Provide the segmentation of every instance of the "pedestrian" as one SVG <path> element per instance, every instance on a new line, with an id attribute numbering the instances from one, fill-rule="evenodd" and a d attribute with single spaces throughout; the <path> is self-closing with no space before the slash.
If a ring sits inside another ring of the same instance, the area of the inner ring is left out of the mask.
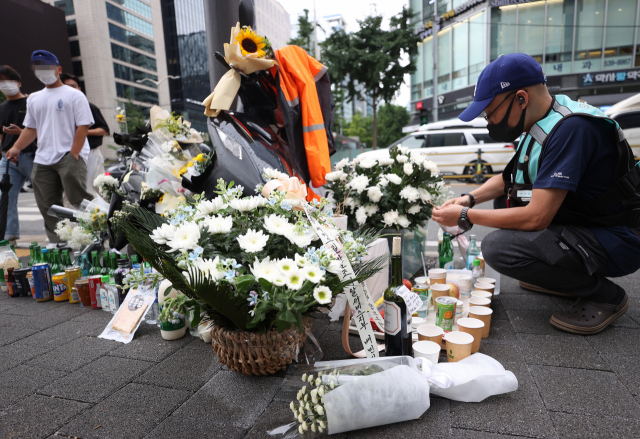
<path id="1" fill-rule="evenodd" d="M 87 191 L 91 193 L 95 196 L 98 195 L 98 190 L 94 188 L 93 183 L 96 177 L 105 173 L 104 164 L 104 158 L 99 148 L 103 142 L 103 137 L 110 134 L 109 128 L 99 108 L 95 105 L 89 102 L 90 109 L 95 123 L 89 127 L 87 138 L 90 146 L 90 152 L 87 164 Z M 62 83 L 75 89 L 81 91 L 79 79 L 75 76 L 63 72 L 60 76 Z"/>
<path id="2" fill-rule="evenodd" d="M 619 125 L 599 110 L 584 103 L 576 102 L 563 95 L 550 96 L 546 84 L 546 77 L 537 61 L 528 55 L 515 53 L 501 56 L 485 68 L 478 79 L 473 103 L 458 117 L 465 122 L 483 114 L 488 123 L 489 135 L 498 142 L 511 142 L 522 135 L 516 154 L 502 174 L 491 178 L 481 187 L 434 209 L 433 219 L 446 226 L 458 225 L 468 228 L 473 224 L 499 228 L 482 239 L 482 251 L 485 261 L 499 272 L 519 280 L 522 287 L 540 292 L 577 298 L 576 304 L 569 311 L 553 313 L 550 325 L 565 331 L 584 335 L 599 333 L 628 310 L 627 292 L 608 278 L 628 275 L 640 269 L 640 170 Z M 475 204 L 495 199 L 507 194 L 507 208 L 492 210 L 471 209 Z"/>
<path id="3" fill-rule="evenodd" d="M 90 150 L 87 138 L 88 129 L 94 122 L 87 99 L 83 93 L 70 87 L 63 85 L 59 77 L 62 70 L 55 54 L 42 50 L 36 50 L 31 57 L 31 65 L 35 75 L 46 86 L 42 90 L 31 94 L 27 100 L 27 113 L 23 123 L 25 127 L 14 145 L 6 154 L 7 159 L 18 162 L 22 151 L 38 137 L 38 142 L 32 174 L 32 180 L 36 202 L 45 222 L 45 229 L 50 242 L 61 242 L 55 231 L 58 219 L 47 214 L 52 205 L 63 205 L 63 191 L 73 205 L 78 206 L 85 199 L 93 199 L 86 189 L 87 162 Z"/>
<path id="4" fill-rule="evenodd" d="M 7 96 L 7 100 L 0 105 L 0 125 L 3 129 L 0 133 L 0 148 L 3 154 L 0 164 L 0 181 L 6 170 L 7 160 L 4 155 L 15 143 L 19 137 L 24 127 L 23 122 L 26 115 L 27 99 L 21 92 L 21 76 L 16 70 L 9 66 L 3 64 L 0 68 L 0 90 Z M 20 238 L 18 207 L 18 199 L 20 191 L 24 184 L 31 176 L 36 148 L 36 141 L 29 144 L 22 152 L 17 163 L 11 163 L 9 167 L 10 180 L 12 187 L 9 193 L 9 201 L 7 217 L 7 225 L 4 238 L 14 243 Z"/>

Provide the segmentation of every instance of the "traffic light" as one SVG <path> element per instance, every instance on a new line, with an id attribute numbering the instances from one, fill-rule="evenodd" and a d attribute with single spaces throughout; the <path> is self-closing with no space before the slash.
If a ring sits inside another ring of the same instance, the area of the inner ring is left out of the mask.
<path id="1" fill-rule="evenodd" d="M 428 111 L 423 109 L 424 110 L 420 110 L 420 114 L 421 124 L 427 124 L 428 122 Z"/>

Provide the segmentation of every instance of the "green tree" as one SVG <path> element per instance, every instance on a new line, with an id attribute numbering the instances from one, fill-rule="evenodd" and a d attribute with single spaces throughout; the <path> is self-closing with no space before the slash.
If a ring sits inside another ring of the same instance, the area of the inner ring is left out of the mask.
<path id="1" fill-rule="evenodd" d="M 363 117 L 359 111 L 352 115 L 352 118 L 344 132 L 348 137 L 359 137 L 361 142 L 366 143 L 367 147 L 371 147 L 373 140 L 373 120 L 372 116 Z"/>
<path id="2" fill-rule="evenodd" d="M 383 16 L 370 16 L 359 22 L 360 29 L 352 34 L 347 34 L 342 30 L 337 30 L 322 43 L 323 52 L 322 59 L 329 68 L 332 79 L 336 78 L 347 83 L 345 85 L 351 100 L 361 95 L 360 87 L 364 87 L 364 91 L 372 100 L 373 113 L 372 117 L 373 133 L 372 148 L 377 149 L 378 122 L 377 117 L 378 106 L 385 102 L 391 102 L 404 81 L 404 75 L 413 73 L 416 69 L 415 60 L 417 56 L 419 37 L 414 33 L 409 21 L 413 15 L 410 9 L 403 7 L 402 12 L 390 18 L 388 30 L 381 30 Z M 403 58 L 408 58 L 409 62 L 403 66 Z"/>
<path id="3" fill-rule="evenodd" d="M 297 37 L 289 40 L 288 45 L 296 45 L 303 48 L 309 53 L 311 53 L 311 36 L 314 31 L 314 24 L 309 21 L 309 10 L 304 8 L 304 16 L 298 16 L 298 33 Z"/>
<path id="4" fill-rule="evenodd" d="M 402 127 L 409 123 L 410 119 L 410 115 L 405 107 L 391 104 L 386 104 L 381 106 L 378 113 L 378 125 L 379 129 L 378 142 L 382 147 L 387 147 L 397 140 L 403 137 Z"/>
<path id="5" fill-rule="evenodd" d="M 124 103 L 127 120 L 127 126 L 129 133 L 133 133 L 136 128 L 143 128 L 146 124 L 147 117 L 145 115 L 143 110 L 141 106 L 134 104 L 130 99 Z"/>

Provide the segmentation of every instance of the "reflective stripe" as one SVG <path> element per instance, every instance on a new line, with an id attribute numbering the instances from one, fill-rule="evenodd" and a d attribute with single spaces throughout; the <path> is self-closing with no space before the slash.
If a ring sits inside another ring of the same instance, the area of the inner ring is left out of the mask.
<path id="1" fill-rule="evenodd" d="M 328 69 L 328 67 L 324 66 L 323 66 L 319 72 L 314 76 L 314 81 L 317 82 L 325 73 Z"/>
<path id="2" fill-rule="evenodd" d="M 325 126 L 323 122 L 322 124 L 318 124 L 309 126 L 303 126 L 303 132 L 310 132 L 322 129 L 323 131 L 325 128 Z"/>
<path id="3" fill-rule="evenodd" d="M 529 132 L 530 135 L 541 145 L 543 144 L 545 139 L 546 139 L 547 135 L 541 127 L 536 123 L 532 127 Z"/>
<path id="4" fill-rule="evenodd" d="M 569 108 L 558 103 L 558 101 L 554 99 L 553 108 L 556 112 L 560 113 L 563 117 L 565 117 L 571 114 L 572 114 L 572 112 Z"/>
<path id="5" fill-rule="evenodd" d="M 618 131 L 619 141 L 622 142 L 626 139 L 622 129 L 618 129 Z"/>
<path id="6" fill-rule="evenodd" d="M 294 99 L 290 101 L 288 99 L 287 102 L 290 107 L 294 107 L 298 105 L 299 105 L 299 97 L 297 97 Z"/>

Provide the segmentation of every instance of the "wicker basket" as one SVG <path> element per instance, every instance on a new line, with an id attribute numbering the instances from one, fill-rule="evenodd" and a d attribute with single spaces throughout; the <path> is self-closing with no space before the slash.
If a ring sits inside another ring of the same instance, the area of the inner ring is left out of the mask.
<path id="1" fill-rule="evenodd" d="M 226 329 L 215 325 L 211 330 L 212 346 L 218 357 L 218 361 L 233 371 L 248 375 L 271 375 L 287 367 L 297 356 L 307 337 L 306 333 L 311 327 L 312 319 L 308 317 L 302 321 L 306 332 L 301 334 L 296 325 L 280 334 L 275 328 L 263 334 L 256 332 L 250 332 Z"/>

